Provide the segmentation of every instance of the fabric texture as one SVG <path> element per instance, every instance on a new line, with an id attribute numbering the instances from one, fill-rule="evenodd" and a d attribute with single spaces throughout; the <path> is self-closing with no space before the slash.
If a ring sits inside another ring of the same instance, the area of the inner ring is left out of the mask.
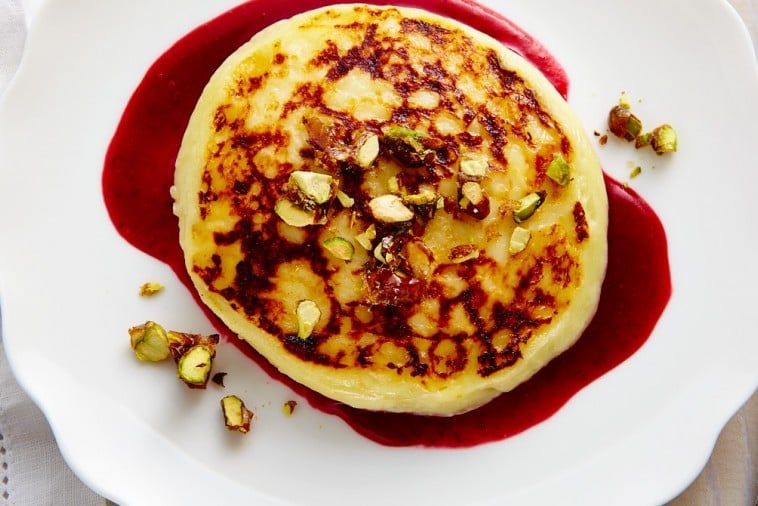
<path id="1" fill-rule="evenodd" d="M 0 0 L 0 95 L 3 92 L 7 84 L 13 75 L 20 61 L 24 44 L 25 32 L 24 17 L 22 7 L 18 0 Z"/>
<path id="2" fill-rule="evenodd" d="M 73 473 L 63 460 L 52 433 L 42 413 L 14 381 L 6 359 L 4 348 L 0 348 L 0 506 L 43 506 L 47 505 L 78 506 L 103 506 L 106 502 L 82 483 Z"/>

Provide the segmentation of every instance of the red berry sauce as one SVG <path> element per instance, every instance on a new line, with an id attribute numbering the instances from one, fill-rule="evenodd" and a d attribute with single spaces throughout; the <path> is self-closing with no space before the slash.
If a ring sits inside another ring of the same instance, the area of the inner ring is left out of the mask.
<path id="1" fill-rule="evenodd" d="M 226 328 L 199 300 L 185 269 L 169 189 L 173 182 L 174 162 L 189 117 L 208 79 L 224 59 L 259 30 L 280 19 L 331 3 L 327 0 L 282 1 L 278 0 L 252 0 L 235 8 L 190 32 L 159 58 L 148 71 L 126 106 L 106 156 L 102 181 L 104 199 L 114 226 L 129 243 L 169 265 L 193 294 L 204 311 L 222 333 L 272 376 L 308 399 L 315 408 L 341 417 L 357 432 L 381 444 L 396 446 L 418 445 L 440 447 L 464 447 L 500 440 L 525 430 L 550 417 L 578 391 L 628 358 L 645 343 L 669 300 L 671 287 L 665 232 L 655 212 L 634 191 L 606 176 L 606 184 L 609 200 L 609 263 L 597 314 L 576 345 L 558 357 L 527 382 L 478 409 L 465 414 L 447 418 L 373 412 L 355 409 L 324 397 L 288 379 Z M 419 7 L 460 20 L 494 37 L 538 66 L 565 98 L 568 93 L 568 79 L 562 67 L 540 43 L 501 15 L 468 0 L 415 0 L 401 4 Z"/>

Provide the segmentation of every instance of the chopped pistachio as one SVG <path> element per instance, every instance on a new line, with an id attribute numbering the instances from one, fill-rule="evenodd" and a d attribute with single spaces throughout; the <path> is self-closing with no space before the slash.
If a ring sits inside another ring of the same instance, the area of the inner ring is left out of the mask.
<path id="1" fill-rule="evenodd" d="M 168 336 L 166 330 L 160 325 L 152 321 L 148 321 L 144 324 L 140 325 L 128 329 L 131 345 L 138 359 L 142 361 L 156 362 L 164 360 L 170 355 Z"/>
<path id="2" fill-rule="evenodd" d="M 411 167 L 417 167 L 423 165 L 425 156 L 430 152 L 424 146 L 422 142 L 427 136 L 423 133 L 401 126 L 390 126 L 383 130 L 385 144 L 391 153 L 402 162 Z"/>
<path id="3" fill-rule="evenodd" d="M 565 187 L 570 181 L 570 166 L 561 155 L 556 155 L 548 166 L 546 173 L 548 177 L 549 177 L 558 184 Z"/>
<path id="4" fill-rule="evenodd" d="M 531 237 L 530 231 L 524 228 L 517 226 L 514 230 L 511 236 L 509 244 L 509 253 L 513 254 L 517 254 L 525 249 Z"/>
<path id="5" fill-rule="evenodd" d="M 332 186 L 333 180 L 332 176 L 315 172 L 307 171 L 293 171 L 290 176 L 290 182 L 294 184 L 302 194 L 317 204 L 322 204 L 328 201 L 332 195 Z"/>
<path id="6" fill-rule="evenodd" d="M 247 433 L 250 429 L 252 419 L 255 415 L 245 405 L 243 401 L 238 397 L 234 395 L 230 395 L 222 398 L 220 402 L 224 418 L 226 428 L 232 431 L 237 431 L 243 433 Z"/>
<path id="7" fill-rule="evenodd" d="M 355 236 L 355 242 L 361 245 L 361 247 L 367 251 L 371 251 L 373 247 L 371 243 L 376 237 L 376 228 L 373 223 L 364 231 Z"/>
<path id="8" fill-rule="evenodd" d="M 341 205 L 345 208 L 351 208 L 355 205 L 355 200 L 341 190 L 336 191 L 336 196 Z"/>
<path id="9" fill-rule="evenodd" d="M 374 256 L 379 262 L 387 264 L 391 266 L 394 264 L 397 258 L 392 252 L 394 237 L 389 235 L 382 238 L 373 250 Z"/>
<path id="10" fill-rule="evenodd" d="M 294 412 L 295 409 L 297 405 L 297 401 L 293 400 L 287 400 L 283 405 L 283 409 L 282 407 L 283 413 L 287 416 L 291 416 Z"/>
<path id="11" fill-rule="evenodd" d="M 619 99 L 619 106 L 623 108 L 628 110 L 631 109 L 631 104 L 627 96 L 623 93 L 622 93 Z"/>
<path id="12" fill-rule="evenodd" d="M 378 135 L 373 134 L 369 134 L 359 141 L 361 142 L 356 154 L 356 161 L 361 168 L 369 168 L 379 155 L 380 147 Z"/>
<path id="13" fill-rule="evenodd" d="M 638 135 L 635 140 L 635 148 L 639 149 L 643 147 L 650 146 L 652 138 L 652 134 L 649 132 L 644 134 Z"/>
<path id="14" fill-rule="evenodd" d="M 158 282 L 147 282 L 140 286 L 139 296 L 144 296 L 148 297 L 154 295 L 158 293 L 164 289 L 164 285 Z"/>
<path id="15" fill-rule="evenodd" d="M 373 198 L 368 205 L 374 217 L 378 220 L 387 223 L 397 223 L 411 220 L 414 216 L 412 211 L 404 205 L 402 199 L 396 195 L 388 194 Z"/>
<path id="16" fill-rule="evenodd" d="M 180 332 L 169 330 L 167 334 L 170 352 L 174 360 L 178 363 L 182 356 L 186 354 L 191 348 L 197 345 L 203 345 L 210 350 L 215 357 L 215 348 L 220 339 L 218 334 L 205 335 Z"/>
<path id="17" fill-rule="evenodd" d="M 434 255 L 430 248 L 418 237 L 404 243 L 402 252 L 403 256 L 407 261 L 414 277 L 418 279 L 425 279 L 430 276 L 434 269 L 434 264 L 435 260 Z"/>
<path id="18" fill-rule="evenodd" d="M 628 141 L 633 141 L 641 132 L 642 128 L 642 124 L 639 118 L 633 114 L 627 109 L 619 105 L 617 105 L 610 110 L 608 120 L 608 125 L 611 132 L 618 137 L 626 139 Z"/>
<path id="19" fill-rule="evenodd" d="M 415 194 L 411 194 L 403 196 L 402 200 L 406 203 L 414 205 L 425 205 L 433 203 L 437 200 L 437 196 L 436 192 L 427 188 L 421 188 L 419 192 Z"/>
<path id="20" fill-rule="evenodd" d="M 392 177 L 388 178 L 387 184 L 389 192 L 395 194 L 399 194 L 401 191 L 400 185 L 397 176 L 390 176 Z"/>
<path id="21" fill-rule="evenodd" d="M 321 317 L 321 312 L 315 302 L 306 299 L 299 302 L 296 310 L 296 314 L 298 325 L 298 336 L 302 339 L 307 339 L 312 333 Z"/>
<path id="22" fill-rule="evenodd" d="M 368 239 L 373 241 L 376 237 L 376 228 L 374 224 L 371 224 L 366 230 L 365 232 L 367 236 Z"/>
<path id="23" fill-rule="evenodd" d="M 373 249 L 372 242 L 376 237 L 376 228 L 372 223 L 365 231 L 359 234 L 355 237 L 356 241 L 361 246 L 368 251 Z"/>
<path id="24" fill-rule="evenodd" d="M 397 258 L 392 251 L 393 241 L 396 239 L 392 236 L 388 235 L 383 237 L 380 243 L 382 246 L 382 251 L 384 254 L 384 259 L 387 260 L 387 264 L 391 266 L 396 262 Z"/>
<path id="25" fill-rule="evenodd" d="M 386 128 L 383 132 L 386 140 L 390 140 L 393 141 L 398 140 L 402 142 L 413 143 L 418 149 L 422 149 L 423 147 L 420 141 L 426 137 L 426 134 L 406 127 L 395 125 L 393 125 Z"/>
<path id="26" fill-rule="evenodd" d="M 516 223 L 520 223 L 531 217 L 534 213 L 542 204 L 546 196 L 546 192 L 532 192 L 519 200 L 516 208 L 513 213 L 513 218 Z"/>
<path id="27" fill-rule="evenodd" d="M 464 244 L 452 248 L 448 256 L 448 258 L 453 264 L 459 264 L 479 257 L 480 253 L 479 249 L 474 244 Z"/>
<path id="28" fill-rule="evenodd" d="M 323 244 L 324 248 L 337 258 L 341 260 L 350 261 L 355 253 L 355 248 L 349 241 L 341 237 L 333 237 L 324 241 Z"/>
<path id="29" fill-rule="evenodd" d="M 630 178 L 634 178 L 641 174 L 642 170 L 640 166 L 635 166 L 630 172 L 629 176 Z"/>
<path id="30" fill-rule="evenodd" d="M 444 197 L 439 197 L 437 200 L 436 205 L 437 210 L 444 209 L 445 200 Z"/>
<path id="31" fill-rule="evenodd" d="M 651 133 L 651 145 L 653 149 L 657 154 L 661 155 L 665 153 L 673 152 L 677 151 L 677 147 L 678 141 L 676 132 L 672 126 L 668 124 L 664 124 L 655 128 Z"/>
<path id="32" fill-rule="evenodd" d="M 386 264 L 387 260 L 384 255 L 383 252 L 384 247 L 382 243 L 380 242 L 374 247 L 373 252 L 374 257 L 381 263 Z"/>
<path id="33" fill-rule="evenodd" d="M 184 353 L 178 361 L 177 370 L 177 375 L 185 384 L 191 388 L 197 388 L 204 389 L 210 376 L 212 366 L 212 362 L 215 351 L 208 346 L 203 344 L 197 344 Z"/>
<path id="34" fill-rule="evenodd" d="M 467 176 L 475 178 L 480 178 L 486 175 L 488 168 L 488 160 L 481 158 L 465 158 L 460 161 L 460 171 Z"/>
<path id="35" fill-rule="evenodd" d="M 358 244 L 364 249 L 368 251 L 372 250 L 373 246 L 371 240 L 367 238 L 365 232 L 355 236 L 355 239 Z"/>
<path id="36" fill-rule="evenodd" d="M 315 212 L 306 210 L 288 200 L 282 199 L 277 201 L 274 208 L 275 213 L 287 224 L 296 227 L 304 227 L 315 224 L 316 219 Z"/>
<path id="37" fill-rule="evenodd" d="M 479 204 L 485 200 L 485 196 L 481 187 L 479 183 L 473 182 L 465 182 L 461 188 L 461 193 L 465 199 L 467 199 L 469 203 L 473 204 L 475 206 Z M 467 204 L 465 207 L 462 205 L 460 206 L 463 208 L 467 207 Z"/>
<path id="38" fill-rule="evenodd" d="M 137 344 L 143 339 L 145 332 L 146 327 L 150 324 L 159 325 L 156 323 L 148 321 L 144 324 L 139 325 L 132 327 L 128 329 L 128 333 L 130 337 L 130 345 L 132 349 L 135 349 Z"/>

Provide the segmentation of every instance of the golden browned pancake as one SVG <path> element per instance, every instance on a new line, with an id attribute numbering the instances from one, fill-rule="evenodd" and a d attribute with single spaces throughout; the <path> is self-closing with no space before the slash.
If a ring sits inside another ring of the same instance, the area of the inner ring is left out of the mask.
<path id="1" fill-rule="evenodd" d="M 272 25 L 233 53 L 211 78 L 190 120 L 176 164 L 174 197 L 187 269 L 202 299 L 229 327 L 289 377 L 329 397 L 365 409 L 449 415 L 467 411 L 520 384 L 578 339 L 596 310 L 606 266 L 607 201 L 599 163 L 575 114 L 541 73 L 517 55 L 471 27 L 418 10 L 357 4 L 321 8 Z"/>

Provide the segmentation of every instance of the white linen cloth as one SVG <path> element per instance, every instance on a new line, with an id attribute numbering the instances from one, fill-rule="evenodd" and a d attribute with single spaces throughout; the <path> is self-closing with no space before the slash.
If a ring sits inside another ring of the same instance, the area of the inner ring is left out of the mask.
<path id="1" fill-rule="evenodd" d="M 93 492 L 76 477 L 63 460 L 52 433 L 42 413 L 16 383 L 9 368 L 2 345 L 2 334 L 0 329 L 0 506 L 83 506 L 112 504 Z M 754 506 L 758 505 L 758 393 L 733 418 L 721 433 L 712 457 L 696 481 L 668 506 Z M 0 97 L 15 71 L 21 58 L 27 24 L 43 0 L 22 0 L 4 0 L 0 0 Z M 758 48 L 758 0 L 729 0 L 745 21 L 753 36 L 754 46 Z"/>
<path id="2" fill-rule="evenodd" d="M 74 506 L 104 506 L 106 501 L 86 487 L 74 474 L 65 463 L 58 449 L 51 431 L 43 415 L 37 407 L 13 380 L 2 346 L 0 346 L 0 506 L 43 506 L 47 505 Z"/>

